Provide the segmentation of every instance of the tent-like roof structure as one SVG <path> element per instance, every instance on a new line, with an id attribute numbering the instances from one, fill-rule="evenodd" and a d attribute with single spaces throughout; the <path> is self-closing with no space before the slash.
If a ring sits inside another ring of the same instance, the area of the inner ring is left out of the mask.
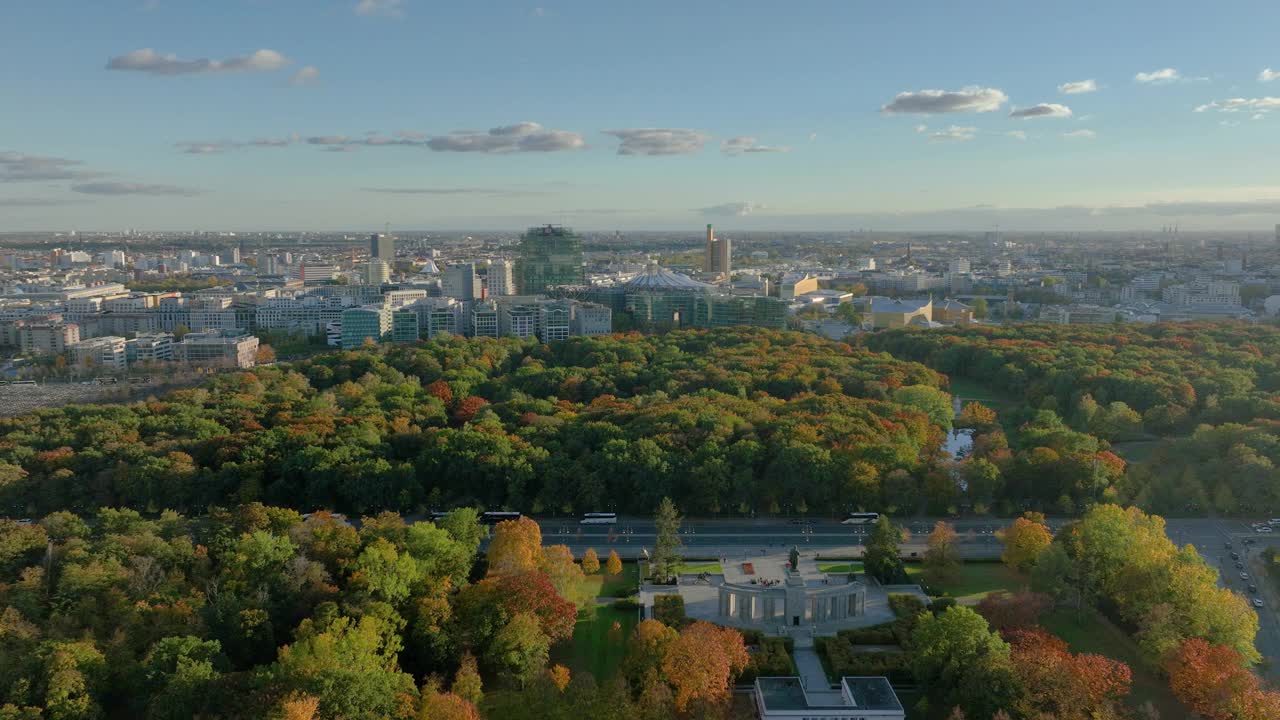
<path id="1" fill-rule="evenodd" d="M 656 263 L 651 262 L 642 273 L 624 283 L 624 287 L 629 291 L 676 290 L 701 290 L 710 289 L 714 286 L 694 280 L 688 276 L 662 268 Z"/>

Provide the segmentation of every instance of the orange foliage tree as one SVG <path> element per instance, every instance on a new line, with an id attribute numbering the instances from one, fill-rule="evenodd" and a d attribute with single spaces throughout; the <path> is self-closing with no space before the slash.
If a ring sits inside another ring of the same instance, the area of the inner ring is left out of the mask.
<path id="1" fill-rule="evenodd" d="M 515 520 L 507 520 L 497 524 L 487 552 L 489 575 L 527 572 L 538 568 L 542 559 L 542 539 L 539 525 L 530 518 L 521 517 Z"/>
<path id="2" fill-rule="evenodd" d="M 1040 713 L 1063 720 L 1088 720 L 1123 717 L 1119 710 L 1119 702 L 1128 693 L 1132 678 L 1130 669 L 1126 664 L 1095 654 L 1072 654 L 1064 641 L 1038 629 L 1014 631 L 1011 635 L 1011 663 L 1025 690 L 1023 699 L 1025 714 L 1030 717 Z"/>
<path id="3" fill-rule="evenodd" d="M 674 690 L 674 705 L 678 712 L 685 712 L 693 704 L 717 705 L 729 699 L 732 679 L 747 666 L 749 659 L 741 634 L 734 629 L 721 627 L 705 622 L 695 622 L 689 626 L 668 646 L 662 665 L 662 672 Z"/>
<path id="4" fill-rule="evenodd" d="M 1233 648 L 1212 644 L 1200 638 L 1192 638 L 1185 641 L 1165 658 L 1164 667 L 1169 676 L 1171 689 L 1176 696 L 1199 714 L 1211 720 L 1272 720 L 1280 717 L 1280 693 L 1263 689 L 1258 677 L 1247 669 L 1243 656 Z"/>

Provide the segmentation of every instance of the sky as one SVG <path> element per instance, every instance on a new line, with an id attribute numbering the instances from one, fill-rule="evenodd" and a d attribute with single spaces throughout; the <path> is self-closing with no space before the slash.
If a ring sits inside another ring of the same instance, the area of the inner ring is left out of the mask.
<path id="1" fill-rule="evenodd" d="M 0 230 L 219 230 L 502 229 L 555 221 L 587 230 L 696 228 L 706 223 L 741 230 L 1077 230 L 1182 228 L 1269 231 L 1280 219 L 1280 2 L 1151 0 L 1055 3 L 851 0 L 684 2 L 343 0 L 45 0 L 0 4 Z"/>

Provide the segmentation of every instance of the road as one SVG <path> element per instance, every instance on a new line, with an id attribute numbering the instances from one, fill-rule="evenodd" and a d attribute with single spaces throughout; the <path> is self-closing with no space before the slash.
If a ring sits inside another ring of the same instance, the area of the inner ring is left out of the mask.
<path id="1" fill-rule="evenodd" d="M 870 526 L 848 526 L 831 519 L 812 519 L 804 522 L 773 518 L 769 519 L 685 519 L 680 533 L 687 558 L 740 558 L 797 546 L 802 552 L 815 551 L 830 557 L 854 556 L 862 553 Z M 1252 599 L 1258 596 L 1247 592 L 1248 582 L 1242 581 L 1225 545 L 1229 540 L 1251 574 L 1264 547 L 1280 547 L 1280 537 L 1256 533 L 1247 521 L 1202 518 L 1166 520 L 1167 534 L 1176 545 L 1192 544 L 1210 566 L 1219 569 L 1219 584 Z M 645 548 L 651 552 L 657 535 L 651 518 L 620 518 L 615 526 L 581 526 L 576 518 L 539 518 L 545 544 L 567 544 L 576 555 L 592 547 L 601 555 L 615 549 L 624 559 L 639 558 Z M 1263 579 L 1253 578 L 1266 601 L 1266 607 L 1258 610 L 1260 625 L 1255 645 L 1270 663 L 1266 670 L 1271 679 L 1280 681 L 1280 598 L 1263 586 Z M 1007 525 L 1007 521 L 963 519 L 952 521 L 959 535 L 962 556 L 973 558 L 998 556 L 1002 549 L 995 532 Z M 937 518 L 918 518 L 901 522 L 910 533 L 910 539 L 901 545 L 904 556 L 923 555 L 927 535 Z M 1055 531 L 1069 520 L 1065 518 L 1049 518 L 1048 523 Z M 1254 545 L 1244 545 L 1241 541 L 1246 537 L 1255 539 Z"/>

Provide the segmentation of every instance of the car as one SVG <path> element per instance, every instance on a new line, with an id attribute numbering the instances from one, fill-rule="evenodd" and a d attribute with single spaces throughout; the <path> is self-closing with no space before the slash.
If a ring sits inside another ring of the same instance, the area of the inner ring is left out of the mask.
<path id="1" fill-rule="evenodd" d="M 1230 552 L 1230 557 L 1234 560 L 1239 560 L 1239 554 L 1235 552 Z"/>
<path id="2" fill-rule="evenodd" d="M 1253 584 L 1249 584 L 1247 588 L 1249 593 L 1256 593 L 1257 591 L 1257 586 Z"/>
<path id="3" fill-rule="evenodd" d="M 1244 570 L 1244 564 L 1238 561 L 1234 563 L 1236 569 L 1239 570 Z"/>
<path id="4" fill-rule="evenodd" d="M 1256 543 L 1255 538 L 1245 538 L 1241 541 L 1243 545 L 1251 545 Z"/>
<path id="5" fill-rule="evenodd" d="M 1261 598 L 1254 598 L 1253 602 L 1254 606 L 1258 608 L 1262 608 L 1263 606 L 1263 602 Z"/>
<path id="6" fill-rule="evenodd" d="M 1263 526 L 1258 528 L 1257 532 L 1262 533 L 1272 533 L 1273 529 L 1268 526 Z"/>
<path id="7" fill-rule="evenodd" d="M 1240 572 L 1240 579 L 1243 581 L 1248 581 L 1249 577 L 1248 573 L 1244 572 Z"/>
<path id="8" fill-rule="evenodd" d="M 1232 542 L 1228 541 L 1225 544 L 1225 548 L 1230 551 L 1233 547 Z"/>

